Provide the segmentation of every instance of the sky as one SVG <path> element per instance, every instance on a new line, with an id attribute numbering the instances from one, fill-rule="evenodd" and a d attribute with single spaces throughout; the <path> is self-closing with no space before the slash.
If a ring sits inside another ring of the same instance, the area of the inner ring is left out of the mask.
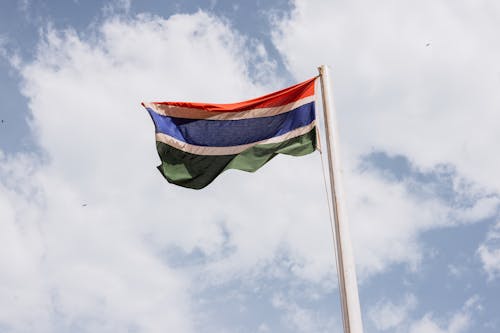
<path id="1" fill-rule="evenodd" d="M 253 98 L 314 77 L 320 64 L 329 65 L 336 111 L 346 213 L 351 232 L 365 332 L 430 333 L 500 333 L 500 156 L 497 152 L 500 140 L 500 3 L 495 0 L 348 1 L 296 0 L 257 1 L 57 0 L 0 1 L 0 292 L 0 332 L 342 332 L 334 254 L 319 152 L 299 158 L 280 155 L 254 174 L 229 169 L 204 190 L 196 191 L 170 185 L 158 174 L 153 123 L 139 104 L 143 101 L 171 100 L 227 103 Z"/>

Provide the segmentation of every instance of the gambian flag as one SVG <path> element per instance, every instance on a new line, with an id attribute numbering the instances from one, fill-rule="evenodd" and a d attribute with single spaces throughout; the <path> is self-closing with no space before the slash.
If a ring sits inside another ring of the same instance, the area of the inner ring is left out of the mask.
<path id="1" fill-rule="evenodd" d="M 315 78 L 288 88 L 257 98 L 243 102 L 228 104 L 214 104 L 183 102 L 160 102 L 142 103 L 150 115 L 155 125 L 157 150 L 162 163 L 158 168 L 165 178 L 171 183 L 189 188 L 200 189 L 211 183 L 219 174 L 228 169 L 237 169 L 249 172 L 254 172 L 278 154 L 301 156 L 313 152 L 317 146 L 315 112 L 315 95 L 314 90 Z"/>

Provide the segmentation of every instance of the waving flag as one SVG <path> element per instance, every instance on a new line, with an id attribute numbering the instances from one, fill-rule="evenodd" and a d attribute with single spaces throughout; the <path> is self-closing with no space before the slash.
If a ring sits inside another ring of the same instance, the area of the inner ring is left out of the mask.
<path id="1" fill-rule="evenodd" d="M 219 174 L 228 169 L 237 169 L 250 172 L 254 172 L 278 154 L 299 156 L 311 153 L 316 149 L 315 97 L 314 92 L 315 78 L 288 88 L 254 99 L 242 102 L 229 104 L 214 104 L 183 102 L 160 102 L 142 103 L 151 116 L 155 126 L 157 150 L 162 163 L 158 168 L 165 178 L 171 183 L 189 188 L 200 189 L 211 183 Z"/>

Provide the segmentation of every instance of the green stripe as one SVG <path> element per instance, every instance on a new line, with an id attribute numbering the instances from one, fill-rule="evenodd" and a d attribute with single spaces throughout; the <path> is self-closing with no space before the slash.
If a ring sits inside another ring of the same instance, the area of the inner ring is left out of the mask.
<path id="1" fill-rule="evenodd" d="M 295 156 L 302 156 L 313 152 L 316 148 L 316 131 L 314 127 L 311 131 L 300 136 L 278 143 L 262 144 L 254 146 L 236 155 L 225 155 L 217 156 L 197 155 L 181 151 L 162 142 L 156 142 L 158 152 L 162 163 L 158 168 L 164 177 L 171 183 L 181 186 L 194 189 L 200 189 L 211 183 L 219 174 L 228 169 L 237 169 L 249 172 L 254 172 L 278 154 L 283 154 Z"/>

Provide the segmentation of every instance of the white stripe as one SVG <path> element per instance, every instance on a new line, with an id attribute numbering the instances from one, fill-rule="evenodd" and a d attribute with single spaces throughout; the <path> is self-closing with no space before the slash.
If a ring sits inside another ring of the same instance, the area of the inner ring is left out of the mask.
<path id="1" fill-rule="evenodd" d="M 285 141 L 289 139 L 294 138 L 309 132 L 316 124 L 316 120 L 307 125 L 302 127 L 301 127 L 279 136 L 264 140 L 248 144 L 233 146 L 221 147 L 203 146 L 199 146 L 186 143 L 163 133 L 156 133 L 156 141 L 162 142 L 182 151 L 198 155 L 231 155 L 238 154 L 251 147 L 257 145 L 262 144 L 277 143 Z"/>
<path id="2" fill-rule="evenodd" d="M 220 120 L 235 120 L 253 118 L 267 117 L 285 113 L 311 102 L 315 102 L 315 94 L 301 99 L 278 107 L 260 108 L 237 112 L 212 112 L 195 108 L 179 107 L 166 104 L 150 103 L 144 103 L 145 107 L 150 109 L 156 113 L 162 115 L 180 118 L 195 119 Z"/>

